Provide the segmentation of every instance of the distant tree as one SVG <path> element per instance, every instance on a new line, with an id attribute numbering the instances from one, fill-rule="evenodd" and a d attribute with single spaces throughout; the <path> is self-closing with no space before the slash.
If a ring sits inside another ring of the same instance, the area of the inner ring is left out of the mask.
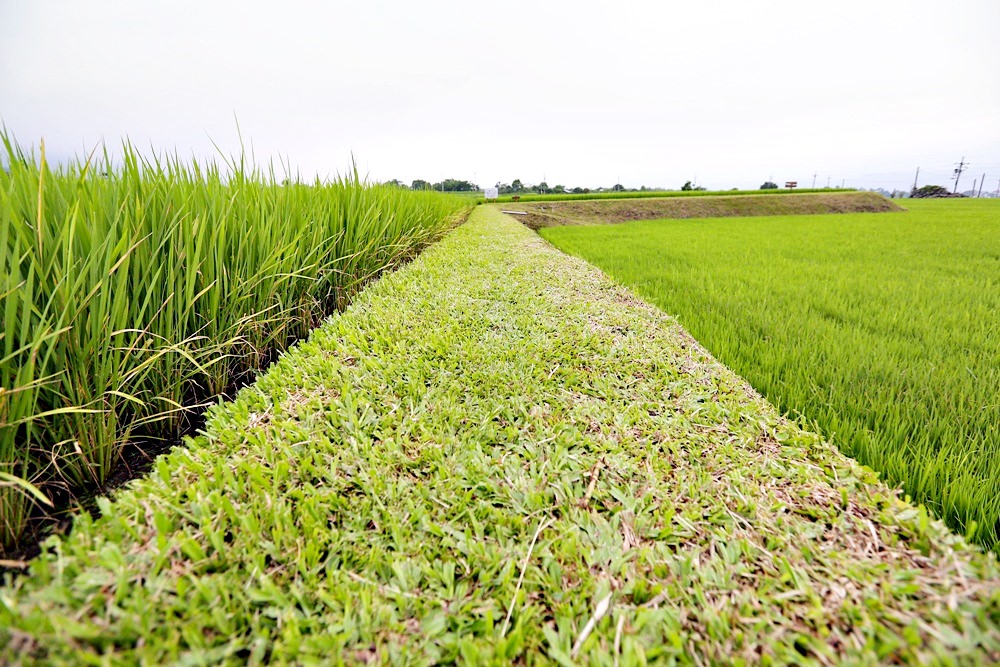
<path id="1" fill-rule="evenodd" d="M 589 192 L 589 190 L 581 187 L 575 187 L 570 191 L 574 194 L 583 194 Z"/>
<path id="2" fill-rule="evenodd" d="M 622 192 L 625 191 L 625 187 L 621 184 L 616 184 L 612 187 L 612 191 L 618 192 Z"/>
<path id="3" fill-rule="evenodd" d="M 685 182 L 681 189 L 683 191 L 691 191 L 694 189 L 692 185 L 692 182 L 690 180 Z"/>
<path id="4" fill-rule="evenodd" d="M 548 194 L 551 192 L 551 188 L 547 185 L 548 184 L 544 181 L 535 186 L 535 191 L 539 194 Z"/>
<path id="5" fill-rule="evenodd" d="M 771 181 L 767 181 L 758 188 L 762 190 L 774 189 L 778 189 L 778 185 Z"/>
<path id="6" fill-rule="evenodd" d="M 929 198 L 948 197 L 952 195 L 945 187 L 937 185 L 925 185 L 918 189 L 912 191 L 911 197 L 916 198 Z"/>
<path id="7" fill-rule="evenodd" d="M 555 185 L 551 190 L 552 193 L 561 194 L 565 193 L 566 189 L 564 185 Z"/>
<path id="8" fill-rule="evenodd" d="M 412 190 L 426 190 L 431 189 L 431 183 L 421 179 L 417 179 L 412 182 L 411 187 Z"/>
<path id="9" fill-rule="evenodd" d="M 470 192 L 475 191 L 478 189 L 476 185 L 466 180 L 460 180 L 448 178 L 443 180 L 442 182 L 434 183 L 431 187 L 432 189 L 445 192 Z"/>
<path id="10" fill-rule="evenodd" d="M 524 187 L 522 181 L 519 179 L 514 179 L 510 186 L 512 192 L 519 193 L 523 191 Z"/>
<path id="11" fill-rule="evenodd" d="M 395 186 L 401 188 L 407 188 L 406 184 L 401 181 L 397 179 L 393 179 L 385 182 L 385 185 Z"/>

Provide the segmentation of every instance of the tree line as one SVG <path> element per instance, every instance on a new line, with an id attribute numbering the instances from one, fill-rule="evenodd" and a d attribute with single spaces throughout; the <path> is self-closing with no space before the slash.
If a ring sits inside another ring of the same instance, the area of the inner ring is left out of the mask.
<path id="1" fill-rule="evenodd" d="M 666 188 L 650 188 L 645 186 L 629 189 L 619 183 L 609 187 L 600 187 L 592 189 L 587 187 L 570 187 L 560 184 L 550 186 L 544 181 L 534 185 L 526 184 L 520 179 L 515 179 L 509 183 L 498 182 L 495 186 L 501 195 L 508 195 L 525 193 L 542 194 L 588 194 L 592 192 L 635 192 L 657 190 L 662 190 Z M 408 185 L 404 182 L 397 179 L 386 181 L 387 184 L 414 190 L 431 190 L 443 192 L 474 192 L 482 190 L 480 186 L 467 180 L 448 178 L 438 182 L 432 182 L 421 179 L 414 180 Z M 685 190 L 695 189 L 700 191 L 705 189 L 701 187 L 692 187 L 690 180 L 680 189 Z"/>
<path id="2" fill-rule="evenodd" d="M 510 183 L 497 182 L 496 186 L 500 195 L 510 195 L 526 193 L 543 194 L 588 194 L 592 192 L 631 192 L 664 191 L 670 188 L 651 187 L 627 188 L 619 183 L 609 187 L 588 188 L 584 187 L 569 187 L 559 184 L 550 187 L 545 181 L 535 185 L 526 185 L 519 179 L 515 179 Z M 412 190 L 431 190 L 443 192 L 477 192 L 482 189 L 479 185 L 467 180 L 448 178 L 438 182 L 432 182 L 420 179 L 413 180 L 409 185 L 397 179 L 385 182 L 391 185 Z M 705 191 L 706 187 L 695 185 L 691 181 L 687 181 L 680 187 L 680 191 Z M 763 190 L 780 188 L 777 184 L 771 181 L 767 181 L 759 187 Z M 936 196 L 923 194 L 914 196 Z"/>

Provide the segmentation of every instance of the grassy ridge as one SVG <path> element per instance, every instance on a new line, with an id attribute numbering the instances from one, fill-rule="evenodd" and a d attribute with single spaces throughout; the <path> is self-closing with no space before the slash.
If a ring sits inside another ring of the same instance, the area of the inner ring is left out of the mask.
<path id="1" fill-rule="evenodd" d="M 853 189 L 828 188 L 816 189 L 805 188 L 793 190 L 779 189 L 757 190 L 721 190 L 717 191 L 695 190 L 690 191 L 668 190 L 660 191 L 652 190 L 633 192 L 598 192 L 575 194 L 571 193 L 549 194 L 533 194 L 529 193 L 517 195 L 519 202 L 554 201 L 575 201 L 599 199 L 635 199 L 677 197 L 776 195 L 822 193 L 854 192 Z M 491 201 L 499 203 L 506 203 L 514 201 L 514 195 L 505 195 Z M 480 195 L 479 202 L 486 202 Z"/>
<path id="2" fill-rule="evenodd" d="M 875 482 L 872 474 L 780 417 L 733 374 L 713 361 L 669 318 L 490 208 L 479 207 L 469 222 L 400 271 L 380 280 L 231 402 L 212 409 L 205 436 L 159 460 L 154 473 L 103 505 L 101 519 L 79 518 L 70 538 L 54 541 L 28 574 L 0 592 L 0 659 L 47 663 L 174 664 L 358 663 L 691 664 L 740 661 L 803 664 L 950 661 L 981 664 L 1000 657 L 1000 573 L 996 563 Z"/>
<path id="3" fill-rule="evenodd" d="M 816 421 L 844 452 L 875 468 L 948 521 L 951 526 L 991 549 L 1000 546 L 1000 331 L 1000 203 L 993 201 L 911 201 L 907 214 L 725 220 L 645 222 L 613 227 L 544 229 L 544 236 L 569 252 L 586 258 L 680 319 L 693 335 L 780 407 Z"/>
<path id="4" fill-rule="evenodd" d="M 452 198 L 365 185 L 354 174 L 331 184 L 281 184 L 271 175 L 239 163 L 226 175 L 215 165 L 183 164 L 173 159 L 147 161 L 126 145 L 122 166 L 113 165 L 107 156 L 54 169 L 5 138 L 7 169 L 0 170 L 0 390 L 0 553 L 16 541 L 35 494 L 15 477 L 41 485 L 44 494 L 59 486 L 72 492 L 101 485 L 114 468 L 121 446 L 137 428 L 147 436 L 172 435 L 186 408 L 221 391 L 237 377 L 258 366 L 266 355 L 305 333 L 371 277 L 409 257 L 444 231 L 464 204 Z"/>

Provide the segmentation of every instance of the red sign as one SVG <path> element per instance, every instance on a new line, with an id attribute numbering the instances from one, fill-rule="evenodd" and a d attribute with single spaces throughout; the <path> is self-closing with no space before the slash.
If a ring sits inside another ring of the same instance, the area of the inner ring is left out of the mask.
<path id="1" fill-rule="evenodd" d="M 797 186 L 797 181 L 788 181 L 786 182 L 785 183 L 785 188 L 792 189 L 796 188 Z"/>

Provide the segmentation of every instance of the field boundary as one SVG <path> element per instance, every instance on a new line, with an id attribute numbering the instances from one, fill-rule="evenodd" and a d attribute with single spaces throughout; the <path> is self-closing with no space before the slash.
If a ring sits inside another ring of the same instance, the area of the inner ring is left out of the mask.
<path id="1" fill-rule="evenodd" d="M 779 194 L 766 197 L 754 196 L 721 196 L 628 200 L 608 200 L 540 202 L 505 204 L 504 209 L 523 213 L 519 220 L 532 229 L 571 225 L 614 224 L 642 220 L 790 215 L 817 215 L 826 214 L 899 212 L 904 210 L 894 202 L 877 193 L 867 192 L 815 193 Z"/>
<path id="2" fill-rule="evenodd" d="M 714 360 L 669 317 L 491 207 L 477 207 L 469 221 L 401 270 L 381 279 L 280 360 L 257 383 L 211 411 L 204 437 L 158 460 L 152 474 L 101 504 L 101 518 L 80 517 L 70 537 L 52 539 L 27 576 L 0 590 L 0 661 L 255 664 L 325 660 L 387 664 L 530 662 L 639 664 L 648 661 L 892 662 L 989 661 L 1000 657 L 1000 571 L 995 561 L 878 482 L 875 475 L 780 416 L 737 376 Z"/>
<path id="3" fill-rule="evenodd" d="M 630 191 L 607 191 L 583 193 L 557 193 L 541 194 L 529 192 L 503 195 L 489 201 L 495 203 L 530 202 L 578 201 L 589 200 L 629 200 L 653 198 L 689 198 L 743 196 L 779 196 L 824 193 L 829 194 L 855 192 L 854 188 L 805 188 L 801 189 L 715 190 L 652 190 Z M 477 203 L 486 203 L 485 199 L 479 194 Z"/>

